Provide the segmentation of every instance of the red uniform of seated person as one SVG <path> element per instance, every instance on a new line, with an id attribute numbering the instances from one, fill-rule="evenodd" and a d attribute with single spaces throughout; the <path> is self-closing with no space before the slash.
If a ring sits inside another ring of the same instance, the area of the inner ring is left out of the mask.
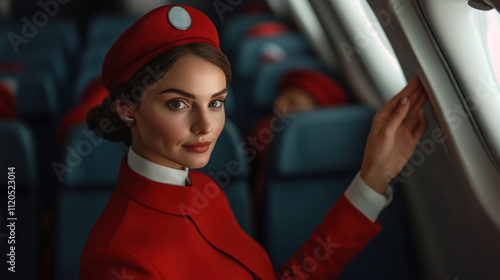
<path id="1" fill-rule="evenodd" d="M 17 119 L 16 106 L 16 101 L 14 95 L 14 93 L 10 90 L 8 86 L 0 83 L 0 120 L 13 120 Z"/>
<path id="2" fill-rule="evenodd" d="M 131 279 L 334 279 L 342 269 L 373 237 L 381 229 L 379 223 L 368 218 L 345 197 L 340 198 L 326 215 L 311 237 L 287 263 L 274 273 L 268 256 L 261 246 L 242 230 L 235 219 L 224 192 L 206 174 L 188 170 L 206 165 L 225 121 L 224 103 L 231 74 L 228 61 L 220 51 L 217 32 L 214 26 L 204 14 L 187 6 L 164 6 L 150 12 L 135 23 L 120 37 L 107 54 L 102 71 L 103 83 L 110 91 L 110 96 L 88 113 L 87 122 L 91 129 L 98 129 L 102 119 L 113 121 L 101 132 L 104 138 L 130 144 L 128 154 L 122 158 L 117 186 L 108 203 L 89 234 L 80 261 L 80 280 L 121 278 Z M 368 146 L 361 175 L 373 192 L 382 197 L 391 178 L 380 175 L 400 172 L 400 155 L 408 159 L 425 127 L 425 120 L 418 114 L 420 103 L 418 97 L 423 92 L 417 79 L 384 108 Z M 318 265 L 314 271 L 296 271 L 307 258 L 318 258 Z M 410 137 L 404 140 L 384 130 L 394 128 Z M 408 124 L 402 123 L 405 118 L 417 120 Z M 394 144 L 399 146 L 393 157 Z M 333 243 L 341 245 L 332 248 Z"/>
<path id="3" fill-rule="evenodd" d="M 277 95 L 273 105 L 274 109 L 283 114 L 290 113 L 294 113 L 335 106 L 340 106 L 348 103 L 349 99 L 345 91 L 340 84 L 328 76 L 317 70 L 309 69 L 294 69 L 283 74 L 278 83 L 277 90 Z M 260 136 L 262 131 L 270 131 L 271 127 L 271 122 L 274 119 L 272 115 L 261 119 L 255 126 L 251 134 L 257 142 L 256 147 L 263 147 L 258 152 L 256 159 L 252 162 L 254 173 L 254 179 L 253 186 L 255 207 L 257 220 L 260 220 L 260 212 L 265 182 L 268 158 L 268 150 L 270 142 Z"/>
<path id="4" fill-rule="evenodd" d="M 259 38 L 272 37 L 276 36 L 281 35 L 290 31 L 290 29 L 284 23 L 271 21 L 265 21 L 263 22 L 259 22 L 251 26 L 245 31 L 246 37 Z"/>

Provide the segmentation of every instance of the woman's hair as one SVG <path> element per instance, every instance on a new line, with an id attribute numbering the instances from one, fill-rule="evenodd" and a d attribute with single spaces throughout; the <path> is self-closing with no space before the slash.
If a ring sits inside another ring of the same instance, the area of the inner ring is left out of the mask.
<path id="1" fill-rule="evenodd" d="M 211 45 L 200 43 L 193 43 L 175 47 L 157 56 L 142 67 L 126 82 L 119 84 L 110 91 L 109 97 L 103 99 L 102 104 L 94 107 L 88 111 L 86 120 L 88 127 L 101 137 L 108 140 L 117 142 L 121 141 L 130 146 L 132 141 L 132 136 L 130 128 L 120 118 L 116 111 L 115 102 L 117 98 L 120 98 L 132 106 L 139 106 L 143 94 L 145 89 L 151 86 L 165 74 L 174 64 L 179 59 L 184 56 L 191 54 L 207 60 L 220 68 L 225 73 L 226 79 L 226 84 L 228 84 L 231 78 L 230 64 L 226 56 L 218 49 Z"/>

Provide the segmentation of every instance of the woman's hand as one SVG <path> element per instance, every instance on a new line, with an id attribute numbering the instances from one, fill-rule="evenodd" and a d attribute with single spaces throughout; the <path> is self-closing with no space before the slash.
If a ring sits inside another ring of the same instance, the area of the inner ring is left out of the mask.
<path id="1" fill-rule="evenodd" d="M 409 82 L 409 83 L 402 91 L 391 99 L 374 117 L 371 130 L 369 134 L 362 165 L 360 176 L 371 188 L 380 193 L 384 193 L 386 187 L 390 181 L 398 175 L 411 156 L 416 146 L 427 127 L 427 122 L 421 110 L 427 99 L 427 96 L 417 76 Z"/>

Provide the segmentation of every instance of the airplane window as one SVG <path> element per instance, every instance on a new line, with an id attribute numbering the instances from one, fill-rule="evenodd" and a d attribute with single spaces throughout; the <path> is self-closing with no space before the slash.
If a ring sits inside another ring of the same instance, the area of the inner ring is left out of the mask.
<path id="1" fill-rule="evenodd" d="M 496 10 L 484 11 L 475 10 L 474 15 L 476 23 L 476 28 L 482 38 L 483 48 L 484 46 L 484 52 L 488 55 L 490 64 L 490 68 L 498 84 L 500 81 L 500 53 L 497 51 L 500 50 L 500 15 Z"/>
<path id="2" fill-rule="evenodd" d="M 342 1 L 332 0 L 328 1 L 320 0 L 309 0 L 329 39 L 333 48 L 337 53 L 342 71 L 350 84 L 357 99 L 366 104 L 378 108 L 403 88 L 406 84 L 407 80 L 391 45 L 384 31 L 384 27 L 388 26 L 395 15 L 389 11 L 375 14 L 366 0 Z M 295 2 L 308 2 L 295 0 L 290 2 L 293 9 Z"/>
<path id="3" fill-rule="evenodd" d="M 500 54 L 498 51 L 500 48 L 500 14 L 495 9 L 488 11 L 473 9 L 473 19 L 475 26 L 474 30 L 478 35 L 478 41 L 476 57 L 480 58 L 481 54 L 484 58 L 471 61 L 478 64 L 471 69 L 479 68 L 482 70 L 475 73 L 475 81 L 470 77 L 463 77 L 468 79 L 467 83 L 474 86 L 468 88 L 468 94 L 473 98 L 467 99 L 469 106 L 477 121 L 485 142 L 497 164 L 500 164 L 500 134 L 498 130 L 498 121 L 499 117 L 498 110 L 500 106 Z"/>

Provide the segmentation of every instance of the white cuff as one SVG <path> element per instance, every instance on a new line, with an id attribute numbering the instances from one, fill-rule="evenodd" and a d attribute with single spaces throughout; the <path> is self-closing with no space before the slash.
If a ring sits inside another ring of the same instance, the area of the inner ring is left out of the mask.
<path id="1" fill-rule="evenodd" d="M 348 188 L 345 192 L 346 198 L 362 213 L 370 220 L 373 222 L 377 221 L 378 216 L 385 207 L 387 207 L 392 200 L 393 196 L 392 188 L 388 185 L 383 195 L 377 192 L 368 186 L 362 179 L 359 172 L 358 172 Z"/>

